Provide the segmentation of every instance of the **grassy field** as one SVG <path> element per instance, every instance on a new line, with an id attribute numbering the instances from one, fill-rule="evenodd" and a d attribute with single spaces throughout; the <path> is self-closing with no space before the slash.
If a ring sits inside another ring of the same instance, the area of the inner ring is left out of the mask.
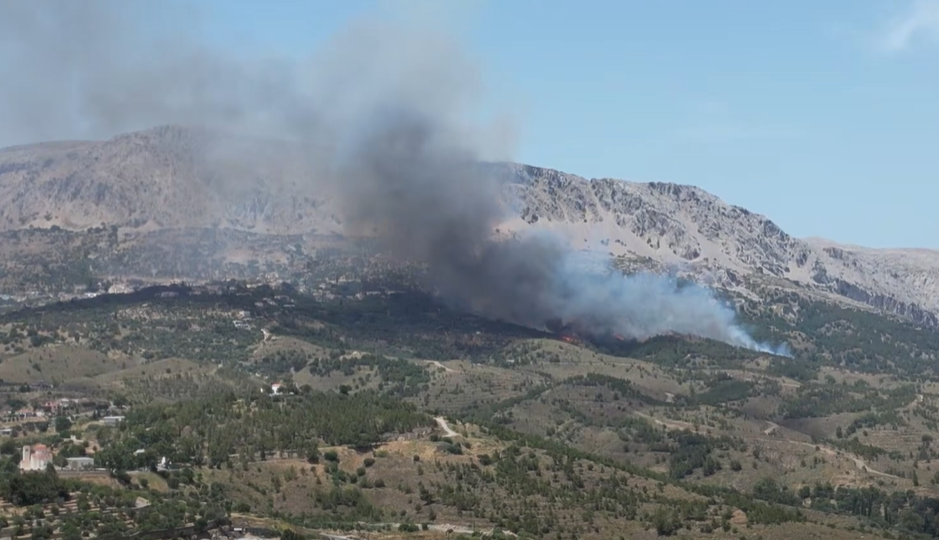
<path id="1" fill-rule="evenodd" d="M 128 369 L 136 365 L 138 361 L 132 358 L 120 356 L 112 356 L 80 346 L 70 345 L 61 345 L 28 350 L 22 353 L 3 357 L 0 363 L 0 379 L 9 382 L 35 383 L 39 381 L 54 382 L 62 382 L 84 377 L 93 377 Z"/>

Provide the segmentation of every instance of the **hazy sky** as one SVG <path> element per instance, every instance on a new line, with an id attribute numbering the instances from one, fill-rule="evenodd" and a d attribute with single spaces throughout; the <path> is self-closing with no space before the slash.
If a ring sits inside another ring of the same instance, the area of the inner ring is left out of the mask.
<path id="1" fill-rule="evenodd" d="M 516 160 L 587 176 L 694 184 L 753 211 L 765 214 L 794 236 L 818 236 L 875 247 L 939 247 L 939 0 L 792 0 L 773 2 L 746 0 L 518 0 L 441 1 L 484 68 L 493 108 L 513 111 L 520 129 Z M 202 3 L 200 23 L 210 43 L 239 53 L 305 55 L 356 16 L 376 6 L 377 0 L 307 1 L 210 0 Z"/>

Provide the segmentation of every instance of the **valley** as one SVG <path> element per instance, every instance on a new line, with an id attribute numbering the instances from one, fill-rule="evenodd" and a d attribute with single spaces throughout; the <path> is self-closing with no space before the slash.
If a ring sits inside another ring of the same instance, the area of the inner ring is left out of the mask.
<path id="1" fill-rule="evenodd" d="M 795 318 L 753 317 L 767 334 L 804 337 L 813 347 L 796 349 L 792 358 L 776 357 L 705 340 L 666 337 L 640 342 L 567 343 L 561 336 L 454 313 L 421 292 L 386 282 L 380 295 L 315 297 L 292 288 L 230 282 L 226 285 L 168 285 L 20 309 L 0 316 L 0 375 L 8 436 L 3 458 L 12 470 L 22 445 L 46 444 L 60 463 L 73 454 L 93 457 L 95 471 L 56 471 L 66 501 L 87 496 L 102 502 L 109 491 L 170 506 L 197 495 L 208 506 L 146 523 L 143 510 L 128 513 L 137 530 L 258 519 L 277 530 L 342 535 L 467 535 L 563 538 L 662 537 L 789 538 L 793 529 L 827 538 L 858 538 L 866 534 L 930 534 L 930 523 L 914 518 L 939 506 L 939 451 L 932 440 L 939 421 L 939 373 L 920 360 L 935 334 L 877 316 L 824 303 L 802 304 Z M 18 525 L 20 534 L 34 534 L 37 526 L 108 532 L 115 522 L 73 513 L 82 520 L 49 518 Z M 907 332 L 902 344 L 888 352 L 851 339 L 860 328 L 885 335 Z M 101 422 L 107 414 L 125 419 L 112 427 Z M 56 400 L 72 400 L 71 408 L 48 408 Z M 56 498 L 38 494 L 38 502 L 55 505 Z M 5 483 L 14 500 L 21 488 Z M 816 317 L 829 321 L 812 330 Z"/>

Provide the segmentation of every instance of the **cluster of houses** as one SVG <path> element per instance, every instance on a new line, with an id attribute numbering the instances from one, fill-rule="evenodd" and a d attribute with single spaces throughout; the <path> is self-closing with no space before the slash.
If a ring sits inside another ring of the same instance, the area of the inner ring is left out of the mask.
<path id="1" fill-rule="evenodd" d="M 116 407 L 108 401 L 85 398 L 74 399 L 70 398 L 59 398 L 38 403 L 28 404 L 16 409 L 6 409 L 0 410 L 0 418 L 10 421 L 45 420 L 62 415 L 69 415 L 120 412 L 124 409 Z M 31 389 L 38 389 L 51 388 L 51 384 L 47 386 L 40 383 L 31 383 Z"/>
<path id="2" fill-rule="evenodd" d="M 63 398 L 38 401 L 13 409 L 0 410 L 0 417 L 11 423 L 0 428 L 0 437 L 15 437 L 23 432 L 54 430 L 54 418 L 62 416 L 86 416 L 98 419 L 105 425 L 112 426 L 118 425 L 124 420 L 124 416 L 117 414 L 123 411 L 125 407 L 116 406 L 108 401 L 85 398 Z M 22 445 L 19 469 L 23 471 L 42 471 L 53 463 L 54 455 L 52 449 L 43 444 Z M 87 456 L 66 457 L 65 464 L 60 470 L 79 471 L 94 469 L 94 458 Z M 32 383 L 31 388 L 38 386 Z"/>
<path id="3" fill-rule="evenodd" d="M 19 468 L 23 471 L 41 471 L 46 470 L 49 465 L 53 463 L 53 453 L 45 444 L 37 444 L 35 445 L 26 445 L 22 447 L 22 453 Z M 87 456 L 67 457 L 65 469 L 73 471 L 89 470 L 94 468 L 94 458 Z"/>
<path id="4" fill-rule="evenodd" d="M 44 444 L 22 445 L 19 469 L 23 471 L 42 471 L 47 469 L 50 465 L 54 466 L 54 455 L 52 450 Z M 66 457 L 64 466 L 55 468 L 60 470 L 77 472 L 96 470 L 94 457 L 89 456 Z M 117 425 L 124 421 L 124 416 L 105 416 L 100 419 L 103 424 L 112 426 Z M 157 466 L 157 470 L 170 470 L 170 464 L 164 456 Z M 0 435 L 9 435 L 11 430 L 6 427 Z M 144 453 L 145 449 L 139 449 L 134 452 L 135 455 Z M 72 442 L 83 442 L 72 435 Z"/>
<path id="5" fill-rule="evenodd" d="M 250 323 L 251 317 L 251 311 L 242 310 L 237 313 L 235 319 L 233 323 L 236 329 L 243 330 L 249 330 L 253 327 Z"/>
<path id="6" fill-rule="evenodd" d="M 0 304 L 10 304 L 17 307 L 24 306 L 38 306 L 56 302 L 66 302 L 74 300 L 91 299 L 96 297 L 104 293 L 98 292 L 82 292 L 64 291 L 56 292 L 34 291 L 28 291 L 18 294 L 0 294 Z"/>

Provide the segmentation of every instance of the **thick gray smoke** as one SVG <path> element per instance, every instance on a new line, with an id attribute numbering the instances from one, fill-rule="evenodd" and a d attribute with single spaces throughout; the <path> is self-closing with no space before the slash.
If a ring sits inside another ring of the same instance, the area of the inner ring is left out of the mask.
<path id="1" fill-rule="evenodd" d="M 304 62 L 245 60 L 200 47 L 196 31 L 168 34 L 146 29 L 156 19 L 173 21 L 182 16 L 163 3 L 53 0 L 22 2 L 0 0 L 0 66 L 4 71 L 0 94 L 0 144 L 47 139 L 102 137 L 159 124 L 179 122 L 298 142 L 323 174 L 308 183 L 334 194 L 347 234 L 376 236 L 394 256 L 428 265 L 432 287 L 453 304 L 488 316 L 539 328 L 556 318 L 599 332 L 611 332 L 638 339 L 669 333 L 696 335 L 765 351 L 734 323 L 734 310 L 718 303 L 707 290 L 693 287 L 679 288 L 669 280 L 651 276 L 626 278 L 588 263 L 593 262 L 547 233 L 534 231 L 512 241 L 495 239 L 494 231 L 510 214 L 503 188 L 479 166 L 480 159 L 508 157 L 511 131 L 498 121 L 491 126 L 480 121 L 482 87 L 478 69 L 444 32 L 376 19 L 357 22 Z M 245 151 L 229 151 L 229 158 Z"/>
<path id="2" fill-rule="evenodd" d="M 391 109 L 375 113 L 360 139 L 355 140 L 337 175 L 345 185 L 342 199 L 344 214 L 357 233 L 375 233 L 392 253 L 429 264 L 435 285 L 446 298 L 476 312 L 538 328 L 554 317 L 596 333 L 613 333 L 637 339 L 672 333 L 700 336 L 766 352 L 784 353 L 755 342 L 735 321 L 735 310 L 718 302 L 709 290 L 694 286 L 679 287 L 672 279 L 649 274 L 627 278 L 607 267 L 608 259 L 569 249 L 560 239 L 538 230 L 513 241 L 494 239 L 494 231 L 508 215 L 500 204 L 499 187 L 481 171 L 471 150 L 452 138 L 444 125 L 417 109 L 394 105 Z"/>

